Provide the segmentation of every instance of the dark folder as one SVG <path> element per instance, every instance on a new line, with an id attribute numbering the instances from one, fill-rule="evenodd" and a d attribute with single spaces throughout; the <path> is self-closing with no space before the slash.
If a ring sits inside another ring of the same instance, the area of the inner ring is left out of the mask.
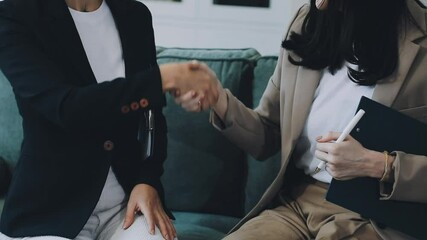
<path id="1" fill-rule="evenodd" d="M 368 178 L 357 178 L 352 180 L 344 181 L 332 180 L 326 198 L 329 201 L 360 214 L 366 218 L 372 219 L 380 225 L 387 226 L 419 239 L 427 239 L 427 203 L 422 203 L 406 202 L 402 201 L 380 200 L 378 179 Z M 417 120 L 407 116 L 395 110 L 378 103 L 363 96 L 357 109 L 365 109 L 365 114 L 350 134 L 366 148 L 378 151 L 400 151 L 420 155 L 427 155 L 427 125 Z M 426 191 L 427 188 L 421 188 L 417 191 Z"/>

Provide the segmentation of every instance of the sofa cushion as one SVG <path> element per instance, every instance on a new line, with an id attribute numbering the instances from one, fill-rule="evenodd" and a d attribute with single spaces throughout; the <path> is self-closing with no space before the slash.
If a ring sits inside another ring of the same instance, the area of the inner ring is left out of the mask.
<path id="1" fill-rule="evenodd" d="M 245 190 L 245 213 L 249 212 L 259 200 L 267 188 L 274 179 L 277 174 L 280 167 L 280 153 L 277 154 L 261 162 L 248 155 L 247 163 L 248 165 L 248 175 Z M 253 105 L 254 107 L 258 106 L 260 100 L 263 94 L 268 82 L 274 71 L 277 61 L 277 56 L 263 56 L 257 60 L 256 66 L 254 70 L 253 94 Z"/>
<path id="2" fill-rule="evenodd" d="M 176 218 L 174 224 L 176 229 L 178 233 L 178 238 L 181 240 L 217 240 L 222 239 L 231 228 L 237 224 L 240 219 L 238 218 L 224 216 L 218 215 L 197 213 L 183 212 L 172 212 Z"/>
<path id="3" fill-rule="evenodd" d="M 173 210 L 219 214 L 238 217 L 242 217 L 244 212 L 244 173 L 246 158 L 244 153 L 226 139 L 209 124 L 209 112 L 199 113 L 186 113 L 180 106 L 176 104 L 171 96 L 167 94 L 167 106 L 164 111 L 168 126 L 168 155 L 165 165 L 165 172 L 162 178 L 164 183 L 167 205 Z M 246 104 L 251 105 L 251 83 L 253 79 L 253 71 L 255 60 L 259 57 L 259 53 L 253 49 L 222 50 L 218 49 L 190 49 L 168 48 L 158 54 L 158 64 L 197 59 L 206 63 L 211 67 L 226 88 L 230 89 L 236 96 L 241 97 Z"/>
<path id="4" fill-rule="evenodd" d="M 0 118 L 0 155 L 6 159 L 11 166 L 15 165 L 20 153 L 20 148 L 23 137 L 22 126 L 22 119 L 19 114 L 13 92 L 9 82 L 7 80 L 4 75 L 0 71 L 0 107 L 1 111 Z"/>

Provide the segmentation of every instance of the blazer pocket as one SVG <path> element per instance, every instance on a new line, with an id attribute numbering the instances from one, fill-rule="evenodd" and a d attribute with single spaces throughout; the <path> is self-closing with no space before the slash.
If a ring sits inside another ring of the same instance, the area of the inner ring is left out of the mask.
<path id="1" fill-rule="evenodd" d="M 422 122 L 427 123 L 427 106 L 419 106 L 421 107 L 408 108 L 399 110 L 400 112 L 413 118 L 417 119 Z"/>

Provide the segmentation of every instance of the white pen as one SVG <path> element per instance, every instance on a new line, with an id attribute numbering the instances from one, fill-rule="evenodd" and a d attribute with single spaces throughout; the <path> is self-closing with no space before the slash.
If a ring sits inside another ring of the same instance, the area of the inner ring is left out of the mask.
<path id="1" fill-rule="evenodd" d="M 366 112 L 362 109 L 361 108 L 348 124 L 335 142 L 335 143 L 339 143 L 343 141 L 350 133 L 362 117 L 365 113 Z M 314 172 L 314 174 L 317 174 L 322 169 L 323 169 L 326 163 L 323 161 L 321 161 L 316 168 Z"/>

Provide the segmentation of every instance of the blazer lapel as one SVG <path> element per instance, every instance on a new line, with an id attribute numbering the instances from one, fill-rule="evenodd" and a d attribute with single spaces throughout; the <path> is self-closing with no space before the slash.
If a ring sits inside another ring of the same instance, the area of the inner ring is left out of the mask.
<path id="1" fill-rule="evenodd" d="M 420 46 L 416 44 L 416 40 L 425 36 L 427 30 L 426 27 L 426 13 L 425 9 L 421 8 L 416 1 L 408 0 L 407 3 L 408 8 L 413 19 L 406 22 L 403 27 L 406 31 L 400 39 L 399 46 L 400 46 L 399 53 L 399 65 L 394 74 L 377 84 L 374 91 L 373 99 L 387 106 L 392 106 L 404 82 L 412 64 L 419 51 Z"/>
<path id="2" fill-rule="evenodd" d="M 61 58 L 68 58 L 74 68 L 75 72 L 79 74 L 79 78 L 75 79 L 73 83 L 80 85 L 86 85 L 96 83 L 96 80 L 89 63 L 87 56 L 85 52 L 79 35 L 73 20 L 66 4 L 65 1 L 51 0 L 45 0 L 47 12 L 50 16 L 47 28 L 51 39 L 50 44 L 56 45 L 55 49 L 66 55 Z"/>
<path id="3" fill-rule="evenodd" d="M 292 139 L 295 140 L 300 134 L 304 126 L 310 110 L 313 100 L 316 89 L 320 81 L 322 75 L 322 71 L 311 70 L 303 67 L 299 67 L 298 73 L 296 79 L 295 87 L 294 92 L 294 99 L 292 113 L 292 121 L 291 125 L 292 133 Z"/>
<path id="4" fill-rule="evenodd" d="M 133 35 L 133 31 L 129 28 L 133 23 L 126 21 L 126 10 L 125 3 L 112 0 L 105 0 L 108 5 L 112 14 L 118 31 L 121 43 L 122 50 L 123 56 L 125 63 L 125 75 L 128 76 L 133 72 L 131 63 L 133 62 L 129 58 L 132 54 L 131 48 L 130 50 L 128 41 L 130 36 Z"/>
<path id="5" fill-rule="evenodd" d="M 376 86 L 372 98 L 377 101 L 389 107 L 393 104 L 395 99 L 398 94 L 401 87 L 405 81 L 408 73 L 413 62 L 419 51 L 420 46 L 412 42 L 417 38 L 422 36 L 422 32 L 413 29 L 407 33 L 407 41 L 402 40 L 401 47 L 399 51 L 399 62 L 398 67 L 394 74 L 380 82 Z"/>
<path id="6" fill-rule="evenodd" d="M 144 27 L 140 25 L 140 16 L 135 16 L 132 11 L 128 11 L 127 1 L 113 0 L 105 0 L 109 6 L 113 16 L 119 33 L 122 46 L 123 56 L 125 64 L 125 68 L 126 76 L 130 76 L 142 70 L 143 70 L 145 57 L 147 56 L 147 45 L 145 45 L 144 37 L 146 37 L 145 31 Z"/>

